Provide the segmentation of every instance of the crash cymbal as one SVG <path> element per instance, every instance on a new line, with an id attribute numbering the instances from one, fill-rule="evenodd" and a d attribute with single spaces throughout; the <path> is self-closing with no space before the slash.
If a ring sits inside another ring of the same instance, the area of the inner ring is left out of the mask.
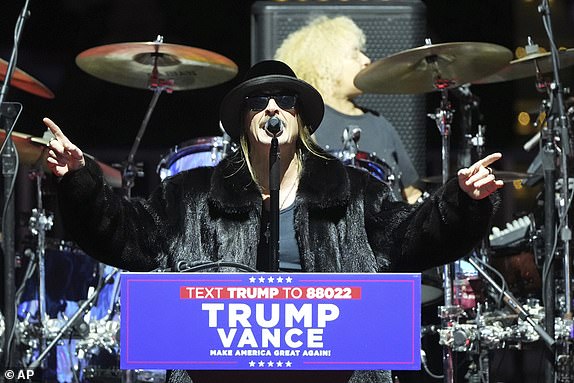
<path id="1" fill-rule="evenodd" d="M 76 58 L 76 64 L 84 71 L 100 79 L 121 85 L 142 89 L 150 89 L 152 75 L 157 68 L 157 77 L 162 84 L 171 83 L 168 88 L 172 90 L 188 90 L 209 87 L 228 81 L 237 75 L 238 69 L 235 63 L 222 55 L 209 51 L 193 47 L 155 42 L 135 42 L 133 43 L 121 43 L 101 46 L 89 49 L 79 54 Z"/>
<path id="2" fill-rule="evenodd" d="M 461 42 L 457 43 L 446 43 L 434 45 L 427 45 L 397 53 L 372 63 L 355 76 L 354 82 L 357 87 L 367 93 L 402 94 L 415 94 L 456 87 L 468 83 L 496 72 L 506 65 L 512 58 L 512 53 L 509 49 L 495 44 L 476 42 Z"/>
<path id="3" fill-rule="evenodd" d="M 11 137 L 19 156 L 20 162 L 35 167 L 41 166 L 45 171 L 49 171 L 46 163 L 48 138 L 36 137 L 30 135 L 17 132 L 12 132 Z M 120 171 L 104 163 L 97 160 L 92 156 L 86 153 L 83 153 L 88 157 L 93 158 L 102 170 L 105 179 L 110 186 L 117 188 L 121 187 L 122 183 L 121 175 Z M 6 131 L 0 128 L 0 145 L 3 144 L 6 138 Z"/>
<path id="4" fill-rule="evenodd" d="M 505 182 L 513 182 L 513 181 L 529 179 L 533 174 L 509 171 L 505 171 L 493 170 L 493 174 L 495 175 L 496 179 L 501 180 Z M 420 180 L 426 183 L 442 183 L 442 175 L 437 175 L 435 176 L 424 177 Z"/>
<path id="5" fill-rule="evenodd" d="M 54 99 L 54 94 L 47 87 L 37 80 L 25 72 L 17 68 L 13 72 L 13 73 L 10 85 L 29 93 L 45 98 L 50 99 Z M 8 62 L 0 58 L 0 81 L 2 82 L 5 80 L 8 67 Z"/>
<path id="6" fill-rule="evenodd" d="M 537 66 L 541 74 L 552 72 L 553 68 L 551 53 L 547 52 L 541 52 L 527 55 L 519 59 L 511 61 L 499 71 L 486 77 L 473 81 L 472 84 L 486 84 L 521 79 L 535 76 L 537 73 Z M 558 56 L 561 69 L 574 65 L 574 49 L 560 50 Z"/>

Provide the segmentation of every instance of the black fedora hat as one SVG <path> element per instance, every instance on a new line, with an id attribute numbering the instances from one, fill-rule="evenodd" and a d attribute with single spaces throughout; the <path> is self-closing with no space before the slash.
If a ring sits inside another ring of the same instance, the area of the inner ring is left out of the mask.
<path id="1" fill-rule="evenodd" d="M 317 90 L 309 84 L 297 78 L 292 69 L 285 63 L 273 60 L 266 60 L 253 65 L 246 74 L 243 82 L 236 86 L 223 98 L 220 108 L 220 118 L 223 129 L 232 139 L 237 140 L 240 136 L 243 129 L 243 117 L 245 110 L 245 98 L 251 95 L 272 94 L 282 92 L 297 94 L 298 100 L 298 109 L 304 122 L 309 127 L 311 135 L 317 129 L 323 117 L 324 111 L 324 104 L 321 96 Z"/>

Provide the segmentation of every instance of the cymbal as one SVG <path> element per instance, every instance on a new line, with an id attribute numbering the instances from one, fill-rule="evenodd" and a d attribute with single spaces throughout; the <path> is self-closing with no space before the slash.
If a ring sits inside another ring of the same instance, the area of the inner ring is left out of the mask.
<path id="1" fill-rule="evenodd" d="M 41 137 L 36 137 L 26 134 L 13 131 L 11 137 L 19 156 L 20 162 L 29 165 L 37 167 L 41 166 L 44 171 L 49 171 L 46 163 L 46 159 L 48 150 L 47 146 L 49 139 Z M 97 160 L 91 155 L 84 153 L 84 155 L 95 160 L 103 172 L 104 178 L 109 185 L 113 187 L 118 188 L 122 186 L 122 180 L 120 171 L 102 162 Z M 0 145 L 3 144 L 6 138 L 6 131 L 0 128 Z"/>
<path id="2" fill-rule="evenodd" d="M 512 59 L 512 53 L 509 49 L 495 44 L 476 42 L 459 42 L 423 46 L 397 53 L 372 63 L 358 73 L 354 80 L 355 85 L 366 93 L 403 94 L 409 94 L 424 93 L 442 89 L 453 88 L 487 76 L 498 71 Z"/>
<path id="3" fill-rule="evenodd" d="M 537 64 L 541 74 L 549 73 L 553 71 L 552 57 L 550 52 L 541 52 L 527 55 L 519 59 L 511 61 L 504 67 L 495 73 L 483 78 L 473 81 L 472 84 L 486 84 L 521 79 L 535 76 L 537 73 L 536 68 Z M 574 65 L 574 49 L 560 50 L 558 56 L 561 69 Z"/>
<path id="4" fill-rule="evenodd" d="M 505 171 L 493 170 L 493 174 L 495 175 L 496 179 L 501 180 L 504 182 L 511 182 L 519 180 L 529 179 L 533 174 L 509 171 Z M 422 177 L 420 181 L 427 183 L 442 183 L 442 175 L 435 175 L 437 176 Z M 453 175 L 448 178 L 453 176 Z"/>
<path id="5" fill-rule="evenodd" d="M 36 79 L 31 76 L 25 72 L 15 67 L 11 80 L 10 85 L 29 93 L 45 98 L 49 99 L 53 99 L 55 97 L 52 91 L 51 91 L 44 85 Z M 8 62 L 0 58 L 0 81 L 2 82 L 5 80 L 8 67 Z"/>
<path id="6" fill-rule="evenodd" d="M 79 54 L 76 58 L 76 64 L 84 71 L 100 79 L 117 84 L 140 89 L 150 89 L 150 80 L 155 69 L 157 69 L 157 77 L 162 84 L 173 83 L 167 87 L 172 90 L 186 90 L 210 87 L 227 81 L 235 77 L 238 72 L 238 67 L 233 61 L 219 54 L 198 48 L 155 42 L 136 42 L 105 45 L 89 49 Z"/>

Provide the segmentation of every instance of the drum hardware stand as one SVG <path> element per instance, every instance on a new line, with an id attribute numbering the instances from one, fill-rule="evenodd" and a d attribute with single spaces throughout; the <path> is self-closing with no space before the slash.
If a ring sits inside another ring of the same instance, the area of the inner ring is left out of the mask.
<path id="1" fill-rule="evenodd" d="M 441 90 L 441 98 L 440 107 L 436 109 L 434 114 L 428 114 L 429 118 L 434 119 L 442 139 L 441 153 L 442 157 L 442 185 L 446 184 L 449 174 L 449 164 L 450 158 L 449 154 L 450 142 L 450 130 L 454 111 L 448 99 L 448 93 L 447 88 L 450 84 L 446 80 L 436 79 L 436 88 Z M 452 273 L 452 264 L 446 264 L 443 268 L 443 276 L 444 306 L 440 306 L 438 315 L 441 319 L 441 328 L 449 328 L 464 312 L 461 307 L 453 304 Z M 454 383 L 455 379 L 454 369 L 453 352 L 452 348 L 445 345 L 443 348 L 443 359 L 444 383 Z"/>
<path id="2" fill-rule="evenodd" d="M 356 166 L 356 156 L 358 152 L 358 141 L 360 140 L 361 132 L 361 128 L 356 125 L 350 125 L 345 127 L 342 134 L 342 139 L 343 145 L 342 156 L 341 160 L 349 160 L 351 165 L 352 166 Z"/>
<path id="3" fill-rule="evenodd" d="M 29 365 L 25 368 L 34 369 L 39 367 L 42 362 L 48 355 L 53 348 L 57 345 L 59 341 L 77 321 L 81 315 L 85 315 L 93 303 L 99 295 L 104 286 L 111 282 L 119 270 L 115 269 L 105 277 L 103 283 L 95 289 L 89 297 L 88 297 L 60 330 L 54 338 L 37 358 Z"/>
<path id="4" fill-rule="evenodd" d="M 143 173 L 140 167 L 134 163 L 134 158 L 139 146 L 159 97 L 163 91 L 170 93 L 172 92 L 171 86 L 174 84 L 174 80 L 164 80 L 159 78 L 159 73 L 157 67 L 157 60 L 159 56 L 159 47 L 163 42 L 163 36 L 157 35 L 154 46 L 156 54 L 154 58 L 153 68 L 149 80 L 149 89 L 153 90 L 153 95 L 145 115 L 130 151 L 127 160 L 123 163 L 122 182 L 122 187 L 127 197 L 131 198 L 131 190 L 134 185 L 136 176 L 142 177 Z"/>
<path id="5" fill-rule="evenodd" d="M 18 48 L 24 24 L 29 15 L 29 0 L 26 0 L 16 22 L 14 33 L 14 43 L 3 83 L 0 89 L 0 123 L 5 123 L 6 137 L 0 151 L 2 158 L 2 170 L 4 185 L 4 206 L 2 216 L 2 220 L 4 271 L 4 312 L 6 329 L 12 329 L 15 324 L 16 311 L 15 306 L 15 221 L 14 190 L 16 177 L 18 169 L 18 155 L 11 137 L 16 122 L 22 109 L 22 105 L 15 103 L 5 103 L 6 98 L 16 65 Z M 8 351 L 1 361 L 3 366 L 8 367 L 10 356 Z M 6 337 L 2 349 L 9 344 L 9 337 Z"/>
<path id="6" fill-rule="evenodd" d="M 5 327 L 7 336 L 4 337 L 4 343 L 0 347 L 5 351 L 0 360 L 0 366 L 8 367 L 10 360 L 10 354 L 7 349 L 11 342 L 10 336 L 11 330 L 15 325 L 16 313 L 15 305 L 16 285 L 15 271 L 16 267 L 15 238 L 15 209 L 14 192 L 19 160 L 15 146 L 11 138 L 11 134 L 22 109 L 22 105 L 18 103 L 14 103 L 0 102 L 0 124 L 3 124 L 6 132 L 6 138 L 0 151 L 1 155 L 4 198 L 3 201 L 2 226 L 2 232 L 3 236 L 2 241 L 4 276 L 4 306 L 3 310 Z M 10 66 L 3 87 L 3 92 L 10 78 Z M 3 99 L 2 94 L 0 94 L 0 101 Z"/>
<path id="7" fill-rule="evenodd" d="M 545 324 L 550 336 L 554 339 L 555 313 L 555 288 L 553 263 L 555 254 L 554 236 L 562 242 L 564 277 L 565 309 L 563 317 L 568 320 L 572 320 L 572 314 L 570 241 L 572 237 L 571 230 L 568 225 L 569 196 L 568 185 L 568 157 L 572 155 L 570 151 L 569 120 L 566 113 L 564 99 L 564 93 L 559 76 L 559 53 L 554 40 L 548 0 L 543 0 L 538 8 L 549 40 L 553 71 L 553 81 L 549 85 L 548 93 L 550 97 L 550 116 L 548 120 L 548 127 L 542 131 L 543 158 L 545 202 L 544 210 L 545 234 L 545 255 L 543 285 L 543 291 L 545 314 Z M 557 375 L 555 369 L 559 367 L 556 362 L 564 357 L 571 358 L 571 354 L 558 356 L 553 352 L 547 354 L 546 367 L 546 376 L 547 382 L 555 382 Z M 560 192 L 554 202 L 556 176 L 555 169 L 557 163 L 559 167 L 562 180 Z M 562 352 L 563 347 L 556 348 Z M 557 216 L 553 210 L 557 210 Z M 558 217 L 558 223 L 554 220 Z M 554 156 L 557 152 L 559 157 Z"/>
<path id="8" fill-rule="evenodd" d="M 469 255 L 468 261 L 488 283 L 496 292 L 503 296 L 503 301 L 523 320 L 530 324 L 547 346 L 549 350 L 553 350 L 556 345 L 556 342 L 552 336 L 539 324 L 534 321 L 530 315 L 522 306 L 514 296 L 507 290 L 498 285 L 494 280 L 482 267 L 480 263 L 484 262 L 474 255 Z"/>
<path id="9" fill-rule="evenodd" d="M 479 98 L 472 93 L 470 89 L 470 84 L 465 84 L 454 89 L 454 93 L 458 95 L 463 105 L 462 121 L 463 139 L 463 146 L 458 158 L 458 166 L 461 168 L 470 166 L 472 164 L 471 147 L 483 147 L 484 142 L 479 140 L 484 137 L 480 129 L 482 125 L 479 124 L 479 130 L 476 137 L 472 136 L 471 132 L 473 125 L 473 112 L 477 112 L 479 115 L 479 121 L 482 121 L 482 116 L 479 111 L 479 106 L 480 102 Z M 482 154 L 479 154 L 479 158 L 482 158 Z"/>
<path id="10" fill-rule="evenodd" d="M 38 207 L 32 210 L 32 214 L 29 220 L 29 227 L 33 235 L 37 237 L 36 255 L 38 279 L 38 311 L 39 316 L 38 321 L 39 325 L 43 330 L 48 318 L 46 310 L 46 290 L 45 283 L 46 271 L 45 266 L 46 232 L 52 228 L 53 224 L 53 213 L 47 213 L 43 208 L 41 183 L 44 176 L 44 172 L 41 168 L 41 164 L 37 164 L 40 170 L 32 170 L 29 174 L 30 179 L 36 180 L 37 204 Z M 45 338 L 43 335 L 39 342 L 40 352 L 46 347 Z"/>

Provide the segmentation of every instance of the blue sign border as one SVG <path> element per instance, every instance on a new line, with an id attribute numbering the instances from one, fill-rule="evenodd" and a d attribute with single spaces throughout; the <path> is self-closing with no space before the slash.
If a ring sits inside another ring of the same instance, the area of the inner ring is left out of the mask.
<path id="1" fill-rule="evenodd" d="M 252 370 L 260 369 L 323 370 L 368 370 L 377 369 L 420 370 L 420 274 L 276 273 L 125 273 L 121 273 L 121 340 L 120 365 L 122 369 Z"/>

